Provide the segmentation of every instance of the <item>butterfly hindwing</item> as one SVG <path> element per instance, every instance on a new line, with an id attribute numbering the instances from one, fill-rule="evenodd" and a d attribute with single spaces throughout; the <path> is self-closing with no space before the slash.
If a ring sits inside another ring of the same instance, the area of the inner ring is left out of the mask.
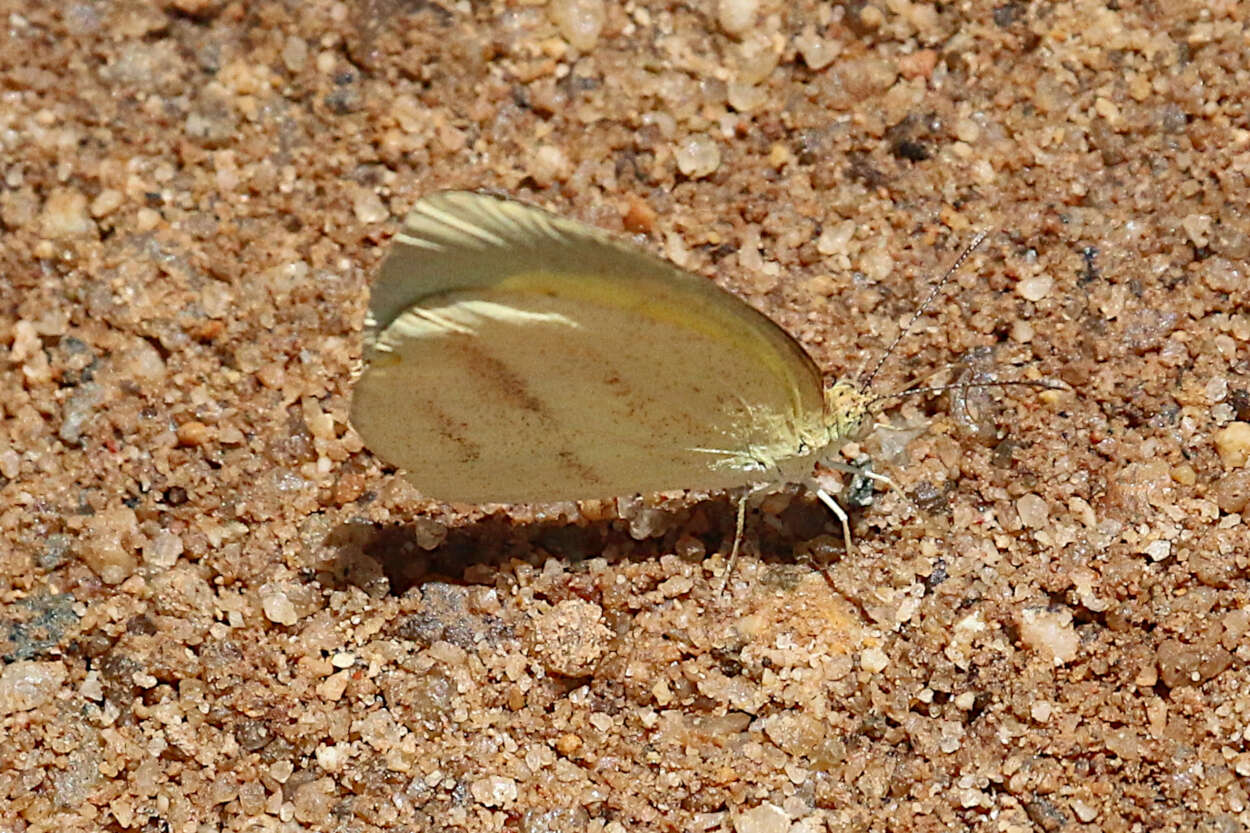
<path id="1" fill-rule="evenodd" d="M 622 495 L 686 488 L 717 489 L 771 478 L 765 467 L 775 458 L 796 455 L 824 435 L 820 373 L 799 345 L 766 317 L 716 285 L 590 227 L 514 202 L 463 191 L 426 197 L 413 209 L 374 288 L 366 334 L 365 369 L 355 388 L 351 421 L 372 450 L 401 468 L 427 497 L 456 502 L 536 502 Z"/>

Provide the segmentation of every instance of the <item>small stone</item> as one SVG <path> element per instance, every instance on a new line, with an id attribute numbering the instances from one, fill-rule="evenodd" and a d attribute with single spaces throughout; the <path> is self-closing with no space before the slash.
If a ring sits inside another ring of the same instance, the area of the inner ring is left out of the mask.
<path id="1" fill-rule="evenodd" d="M 1166 540 L 1161 539 L 1150 542 L 1142 551 L 1152 562 L 1159 562 L 1169 557 L 1171 553 L 1171 543 Z"/>
<path id="2" fill-rule="evenodd" d="M 228 284 L 217 281 L 209 281 L 200 289 L 200 305 L 202 312 L 211 319 L 227 318 L 235 309 L 236 298 L 233 291 Z M 300 260 L 285 264 L 276 271 L 291 284 L 299 283 L 307 274 L 307 264 Z M 202 322 L 196 327 L 196 331 L 201 332 L 212 322 Z"/>
<path id="3" fill-rule="evenodd" d="M 1108 732 L 1105 738 L 1106 748 L 1115 755 L 1126 761 L 1134 761 L 1140 759 L 1142 754 L 1141 739 L 1133 728 L 1121 727 Z"/>
<path id="4" fill-rule="evenodd" d="M 1071 801 L 1071 807 L 1074 813 L 1082 822 L 1087 824 L 1093 821 L 1098 815 L 1098 809 L 1092 806 L 1079 799 Z"/>
<path id="5" fill-rule="evenodd" d="M 764 732 L 771 741 L 787 754 L 798 756 L 813 756 L 819 754 L 818 750 L 822 747 L 826 737 L 826 727 L 821 721 L 801 712 L 788 710 L 768 716 L 762 720 Z M 720 735 L 726 739 L 744 730 L 747 724 L 730 724 L 726 726 L 719 726 L 715 723 L 706 723 L 701 727 L 708 731 L 714 727 L 721 729 Z"/>
<path id="6" fill-rule="evenodd" d="M 981 127 L 973 120 L 968 118 L 964 118 L 956 121 L 953 127 L 953 132 L 958 139 L 969 144 L 974 144 L 978 142 L 981 136 Z"/>
<path id="7" fill-rule="evenodd" d="M 759 0 L 720 0 L 717 7 L 717 19 L 723 31 L 732 36 L 739 36 L 755 24 L 759 9 Z"/>
<path id="8" fill-rule="evenodd" d="M 1029 648 L 1053 659 L 1056 664 L 1066 664 L 1075 657 L 1079 646 L 1079 638 L 1073 626 L 1071 612 L 1066 610 L 1054 612 L 1033 609 L 1022 612 L 1019 623 L 1021 640 Z"/>
<path id="9" fill-rule="evenodd" d="M 1223 476 L 1212 485 L 1212 496 L 1219 507 L 1222 511 L 1230 514 L 1242 512 L 1250 502 L 1250 468 L 1241 468 Z M 3 461 L 0 457 L 0 472 L 3 472 Z"/>
<path id="10" fill-rule="evenodd" d="M 1242 571 L 1238 566 L 1235 559 L 1229 558 L 1215 549 L 1198 549 L 1189 553 L 1188 564 L 1193 576 L 1200 582 L 1209 587 L 1224 589 L 1234 586 Z"/>
<path id="11" fill-rule="evenodd" d="M 570 599 L 561 602 L 543 614 L 534 622 L 530 641 L 532 650 L 550 673 L 566 676 L 578 676 L 590 673 L 606 649 L 613 633 L 602 623 L 602 609 L 594 603 L 580 599 Z"/>
<path id="12" fill-rule="evenodd" d="M 179 444 L 183 446 L 197 447 L 207 444 L 211 438 L 211 432 L 208 426 L 202 422 L 195 420 L 191 420 L 179 426 L 176 433 Z"/>
<path id="13" fill-rule="evenodd" d="M 1172 468 L 1170 472 L 1173 481 L 1183 486 L 1193 486 L 1197 481 L 1197 473 L 1193 467 L 1187 463 L 1183 463 Z"/>
<path id="14" fill-rule="evenodd" d="M 1016 507 L 1022 523 L 1025 527 L 1036 529 L 1044 528 L 1047 524 L 1049 519 L 1049 507 L 1045 500 L 1037 495 L 1032 493 L 1021 496 L 1017 501 Z"/>
<path id="15" fill-rule="evenodd" d="M 170 0 L 169 5 L 186 15 L 196 18 L 204 18 L 209 17 L 219 11 L 223 5 L 223 0 Z"/>
<path id="16" fill-rule="evenodd" d="M 1250 608 L 1240 608 L 1225 613 L 1223 617 L 1222 622 L 1225 632 L 1225 644 L 1231 647 L 1237 644 L 1250 630 Z"/>
<path id="17" fill-rule="evenodd" d="M 758 84 L 766 80 L 779 64 L 781 54 L 772 38 L 764 31 L 745 32 L 742 41 L 728 52 L 731 56 L 734 75 L 738 81 L 747 84 Z"/>
<path id="18" fill-rule="evenodd" d="M 583 52 L 589 52 L 595 48 L 606 19 L 606 12 L 604 0 L 552 0 L 548 7 L 550 18 L 566 41 L 575 48 Z"/>
<path id="19" fill-rule="evenodd" d="M 142 207 L 136 214 L 135 227 L 137 231 L 142 232 L 152 231 L 158 227 L 162 221 L 161 213 L 149 207 Z"/>
<path id="20" fill-rule="evenodd" d="M 292 73 L 296 73 L 302 70 L 307 62 L 308 54 L 308 47 L 306 41 L 296 35 L 290 35 L 284 43 L 281 55 L 284 66 Z"/>
<path id="21" fill-rule="evenodd" d="M 155 383 L 162 380 L 166 372 L 166 365 L 160 354 L 152 344 L 144 339 L 138 339 L 118 355 L 116 369 L 121 376 L 134 382 Z"/>
<path id="22" fill-rule="evenodd" d="M 764 105 L 768 99 L 768 93 L 764 86 L 736 81 L 727 84 L 727 101 L 734 110 L 740 113 L 750 112 Z"/>
<path id="23" fill-rule="evenodd" d="M 260 589 L 262 608 L 267 618 L 278 624 L 287 625 L 293 625 L 298 621 L 299 617 L 294 604 L 280 585 L 266 582 Z"/>
<path id="24" fill-rule="evenodd" d="M 15 364 L 22 364 L 35 356 L 43 347 L 37 330 L 33 322 L 24 319 L 16 322 L 12 329 L 12 341 L 9 351 L 9 361 Z"/>
<path id="25" fill-rule="evenodd" d="M 928 78 L 933 74 L 938 62 L 938 52 L 932 49 L 923 49 L 911 54 L 903 55 L 898 58 L 898 64 L 900 75 L 909 80 L 920 78 Z"/>
<path id="26" fill-rule="evenodd" d="M 1195 246 L 1200 248 L 1208 245 L 1213 224 L 1213 218 L 1206 214 L 1191 214 L 1184 217 L 1181 221 L 1181 226 L 1190 240 Z"/>
<path id="27" fill-rule="evenodd" d="M 1155 651 L 1155 659 L 1159 664 L 1159 676 L 1170 689 L 1181 685 L 1190 685 L 1198 681 L 1199 652 L 1176 639 L 1165 639 Z"/>
<path id="28" fill-rule="evenodd" d="M 302 784 L 294 790 L 291 797 L 295 819 L 307 825 L 322 825 L 332 814 L 333 807 L 338 801 L 335 791 L 335 781 L 328 776 Z"/>
<path id="29" fill-rule="evenodd" d="M 88 202 L 85 195 L 74 189 L 54 189 L 45 202 L 40 218 L 42 234 L 47 238 L 58 239 L 85 235 L 94 231 L 95 225 L 88 214 Z"/>
<path id="30" fill-rule="evenodd" d="M 317 686 L 317 693 L 323 699 L 329 702 L 337 701 L 342 697 L 351 678 L 351 673 L 347 671 L 341 671 L 328 677 Z"/>
<path id="31" fill-rule="evenodd" d="M 1026 300 L 1036 302 L 1045 298 L 1053 288 L 1054 279 L 1047 275 L 1037 275 L 1022 279 L 1017 285 L 1017 293 Z"/>
<path id="32" fill-rule="evenodd" d="M 1228 377 L 1220 375 L 1209 378 L 1203 387 L 1203 392 L 1209 403 L 1214 404 L 1224 401 L 1228 397 L 1229 391 Z"/>
<path id="33" fill-rule="evenodd" d="M 89 426 L 99 406 L 106 398 L 103 387 L 95 383 L 88 383 L 79 386 L 70 397 L 65 400 L 62 407 L 62 420 L 57 435 L 68 445 L 77 445 L 82 441 L 83 433 Z"/>
<path id="34" fill-rule="evenodd" d="M 1244 467 L 1250 457 L 1250 423 L 1244 422 L 1232 422 L 1213 433 L 1213 441 L 1222 463 L 1226 469 L 1232 469 Z"/>
<path id="35" fill-rule="evenodd" d="M 21 457 L 19 453 L 13 449 L 9 448 L 0 453 L 0 475 L 11 480 L 16 478 L 20 472 Z"/>
<path id="36" fill-rule="evenodd" d="M 316 438 L 324 440 L 333 440 L 335 437 L 335 423 L 332 415 L 324 412 L 318 412 L 307 415 L 306 420 L 310 433 Z"/>
<path id="37" fill-rule="evenodd" d="M 1121 114 L 1119 109 L 1113 101 L 1105 97 L 1101 97 L 1095 98 L 1094 107 L 1095 112 L 1100 116 L 1113 124 L 1118 123 L 1121 119 Z"/>
<path id="38" fill-rule="evenodd" d="M 865 275 L 875 282 L 884 281 L 894 270 L 895 261 L 885 246 L 880 246 L 868 250 L 863 253 L 858 265 Z"/>
<path id="39" fill-rule="evenodd" d="M 824 38 L 816 34 L 812 27 L 807 27 L 800 35 L 795 38 L 795 44 L 807 67 L 815 71 L 819 71 L 833 62 L 840 53 L 842 46 L 840 42 Z"/>
<path id="40" fill-rule="evenodd" d="M 790 822 L 789 815 L 779 807 L 770 803 L 764 803 L 733 817 L 734 833 L 787 833 L 790 828 Z"/>
<path id="41" fill-rule="evenodd" d="M 269 776 L 275 781 L 280 784 L 285 784 L 294 772 L 294 767 L 291 761 L 283 759 L 276 761 L 269 765 L 268 770 Z"/>
<path id="42" fill-rule="evenodd" d="M 487 807 L 503 807 L 516 801 L 518 794 L 518 788 L 515 780 L 507 777 L 493 775 L 474 781 L 470 786 L 470 792 L 476 801 Z"/>
<path id="43" fill-rule="evenodd" d="M 360 188 L 355 191 L 353 202 L 353 209 L 356 219 L 362 223 L 377 223 L 386 220 L 390 214 L 375 191 Z"/>
<path id="44" fill-rule="evenodd" d="M 860 11 L 859 15 L 861 26 L 869 30 L 876 30 L 885 23 L 885 15 L 881 10 L 871 5 L 865 5 Z"/>
<path id="45" fill-rule="evenodd" d="M 660 506 L 648 505 L 639 495 L 626 498 L 619 498 L 615 501 L 619 518 L 628 522 L 630 535 L 636 540 L 645 540 L 662 534 L 670 528 L 673 520 L 672 514 Z M 675 261 L 671 245 L 667 253 L 670 259 Z"/>
<path id="46" fill-rule="evenodd" d="M 938 743 L 939 750 L 947 754 L 952 754 L 956 752 L 961 748 L 962 744 L 960 733 L 953 733 L 944 731 L 940 737 Z"/>
<path id="47" fill-rule="evenodd" d="M 0 673 L 0 715 L 7 715 L 15 712 L 31 710 L 52 701 L 67 677 L 67 670 L 58 662 L 17 661 L 6 665 Z"/>
<path id="48" fill-rule="evenodd" d="M 1156 660 L 1161 681 L 1170 688 L 1181 686 L 1198 685 L 1220 673 L 1232 663 L 1233 658 L 1231 654 L 1219 645 L 1200 645 L 1183 643 L 1176 639 L 1165 639 L 1156 650 Z"/>
<path id="49" fill-rule="evenodd" d="M 573 733 L 563 733 L 556 741 L 555 745 L 556 751 L 562 755 L 567 756 L 574 754 L 583 744 L 581 737 Z"/>
<path id="50" fill-rule="evenodd" d="M 446 541 L 448 534 L 447 526 L 441 522 L 430 518 L 423 517 L 414 519 L 413 526 L 414 536 L 419 547 L 424 550 L 431 551 L 439 547 Z"/>
<path id="51" fill-rule="evenodd" d="M 86 699 L 96 701 L 101 701 L 104 697 L 104 691 L 98 671 L 94 670 L 88 671 L 79 688 L 79 694 Z"/>
<path id="52" fill-rule="evenodd" d="M 121 192 L 115 189 L 105 189 L 99 193 L 91 203 L 90 208 L 91 215 L 98 218 L 106 216 L 112 213 L 123 204 L 124 196 Z"/>
<path id="53" fill-rule="evenodd" d="M 328 772 L 337 772 L 341 770 L 345 762 L 350 759 L 350 745 L 345 743 L 338 743 L 329 745 L 321 745 L 315 751 L 314 755 L 319 767 Z"/>
<path id="54" fill-rule="evenodd" d="M 657 217 L 655 210 L 640 196 L 627 194 L 625 198 L 626 202 L 622 212 L 622 222 L 626 230 L 635 233 L 648 233 L 652 231 Z"/>
<path id="55" fill-rule="evenodd" d="M 273 361 L 259 368 L 256 372 L 256 376 L 259 382 L 264 386 L 272 390 L 281 390 L 286 382 L 286 376 L 285 367 L 283 363 L 279 361 Z"/>
<path id="56" fill-rule="evenodd" d="M 161 531 L 143 546 L 143 561 L 150 566 L 162 568 L 168 568 L 174 566 L 184 549 L 181 537 L 168 531 Z"/>
<path id="57" fill-rule="evenodd" d="M 561 149 L 553 145 L 541 145 L 536 149 L 531 158 L 528 168 L 531 176 L 537 184 L 543 187 L 548 187 L 557 182 L 562 182 L 568 179 L 572 172 L 572 167 L 567 157 Z"/>
<path id="58" fill-rule="evenodd" d="M 231 150 L 219 150 L 212 155 L 215 174 L 215 179 L 218 189 L 224 192 L 229 192 L 235 190 L 241 182 L 241 175 L 239 170 L 235 152 Z"/>
<path id="59" fill-rule="evenodd" d="M 393 748 L 402 741 L 403 731 L 388 709 L 381 709 L 369 713 L 357 720 L 353 721 L 352 730 L 359 733 L 362 740 L 376 751 L 385 751 Z"/>
<path id="60" fill-rule="evenodd" d="M 889 657 L 879 648 L 873 647 L 865 650 L 861 653 L 860 662 L 862 668 L 866 671 L 873 674 L 878 673 L 886 668 L 889 663 Z"/>
<path id="61" fill-rule="evenodd" d="M 391 102 L 390 113 L 402 131 L 410 134 L 419 132 L 428 124 L 429 116 L 429 109 L 420 102 L 415 96 L 408 94 L 401 94 L 394 97 Z"/>
<path id="62" fill-rule="evenodd" d="M 657 591 L 665 598 L 677 598 L 688 594 L 694 586 L 694 582 L 689 576 L 683 575 L 677 575 L 664 581 L 657 587 Z"/>
<path id="63" fill-rule="evenodd" d="M 718 144 L 709 136 L 702 134 L 694 134 L 683 140 L 675 150 L 675 157 L 678 169 L 684 175 L 692 179 L 705 177 L 716 171 L 720 164 L 721 158 Z"/>
<path id="64" fill-rule="evenodd" d="M 853 220 L 845 220 L 839 223 L 833 223 L 825 226 L 816 242 L 817 251 L 823 255 L 850 254 L 850 244 L 857 226 Z"/>
<path id="65" fill-rule="evenodd" d="M 138 561 L 131 548 L 130 541 L 137 530 L 138 521 L 134 510 L 124 506 L 101 511 L 87 522 L 80 552 L 83 562 L 107 584 L 119 584 L 131 575 L 138 566 Z"/>

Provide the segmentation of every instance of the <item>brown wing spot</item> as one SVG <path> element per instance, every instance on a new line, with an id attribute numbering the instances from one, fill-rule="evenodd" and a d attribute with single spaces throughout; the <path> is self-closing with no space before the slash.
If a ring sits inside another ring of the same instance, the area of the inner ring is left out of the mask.
<path id="1" fill-rule="evenodd" d="M 535 414 L 545 421 L 550 422 L 552 417 L 544 404 L 531 393 L 525 381 L 503 362 L 481 350 L 471 339 L 461 340 L 458 346 L 470 371 L 478 378 L 485 380 L 510 404 Z"/>
<path id="2" fill-rule="evenodd" d="M 557 452 L 556 456 L 565 467 L 569 469 L 585 482 L 593 484 L 597 484 L 602 482 L 602 478 L 590 467 L 578 459 L 571 451 L 565 449 Z"/>
<path id="3" fill-rule="evenodd" d="M 477 462 L 481 457 L 481 446 L 464 434 L 464 429 L 468 427 L 464 422 L 453 418 L 435 406 L 433 402 L 426 401 L 426 405 L 429 414 L 438 427 L 438 433 L 458 447 L 461 454 L 461 462 L 467 464 Z"/>

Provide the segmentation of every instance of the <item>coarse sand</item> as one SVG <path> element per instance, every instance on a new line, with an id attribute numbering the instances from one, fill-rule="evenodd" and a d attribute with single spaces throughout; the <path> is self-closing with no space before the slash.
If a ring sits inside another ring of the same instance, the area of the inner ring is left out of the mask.
<path id="1" fill-rule="evenodd" d="M 1250 827 L 1250 456 L 1250 97 L 1250 4 L 1234 2 L 973 2 L 720 0 L 648 5 L 600 0 L 387 0 L 255 2 L 216 0 L 0 0 L 0 831 L 7 833 L 278 831 L 736 831 L 1239 831 Z M 902 487 L 851 513 L 858 549 L 844 553 L 837 521 L 800 489 L 763 496 L 749 514 L 744 554 L 724 594 L 717 594 L 734 528 L 732 496 L 689 493 L 528 507 L 445 506 L 427 500 L 364 449 L 345 419 L 370 278 L 407 207 L 438 188 L 488 188 L 618 232 L 741 295 L 800 339 L 830 378 L 852 378 L 880 356 L 937 275 L 980 228 L 993 232 L 889 359 L 874 389 L 1023 378 L 1064 382 L 1065 391 L 975 388 L 893 402 L 861 450 Z"/>

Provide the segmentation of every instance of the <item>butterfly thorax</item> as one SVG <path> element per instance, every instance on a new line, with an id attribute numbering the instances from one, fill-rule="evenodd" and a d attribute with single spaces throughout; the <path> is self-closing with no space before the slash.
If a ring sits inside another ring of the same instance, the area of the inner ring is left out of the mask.
<path id="1" fill-rule="evenodd" d="M 837 382 L 825 389 L 825 426 L 828 433 L 828 443 L 835 449 L 847 442 L 858 438 L 867 429 L 869 421 L 868 410 L 869 396 L 857 386 L 848 382 Z"/>

